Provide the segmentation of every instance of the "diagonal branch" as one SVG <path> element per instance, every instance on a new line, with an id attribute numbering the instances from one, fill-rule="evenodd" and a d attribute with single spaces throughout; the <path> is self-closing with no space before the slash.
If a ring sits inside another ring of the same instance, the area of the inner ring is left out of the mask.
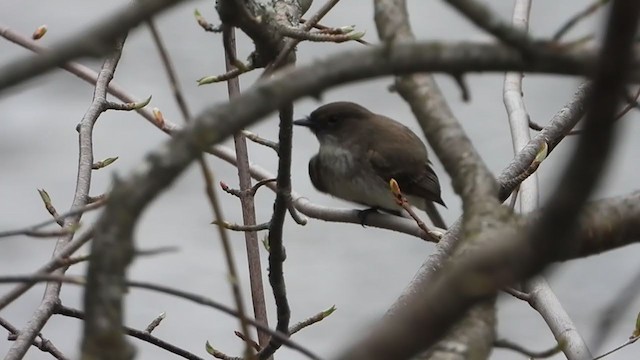
<path id="1" fill-rule="evenodd" d="M 493 35 L 499 40 L 521 51 L 526 55 L 533 55 L 534 43 L 525 30 L 513 26 L 493 12 L 484 4 L 476 0 L 444 0 L 450 5 L 456 9 L 476 25 Z"/>
<path id="2" fill-rule="evenodd" d="M 149 332 L 135 329 L 128 327 L 124 327 L 123 329 L 126 334 L 132 337 L 134 337 L 140 340 L 156 346 L 178 356 L 191 360 L 205 360 L 188 351 L 161 339 L 153 335 Z M 75 318 L 81 320 L 86 320 L 86 315 L 79 310 L 59 305 L 55 310 L 55 314 Z"/>

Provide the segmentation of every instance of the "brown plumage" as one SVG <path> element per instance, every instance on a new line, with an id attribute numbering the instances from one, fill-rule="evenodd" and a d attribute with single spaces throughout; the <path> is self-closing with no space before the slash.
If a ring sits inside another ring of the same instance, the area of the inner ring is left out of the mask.
<path id="1" fill-rule="evenodd" d="M 431 215 L 437 211 L 431 202 L 445 205 L 441 197 L 441 190 L 438 178 L 431 166 L 425 146 L 418 136 L 405 126 L 398 122 L 382 115 L 376 114 L 357 104 L 349 102 L 336 102 L 321 106 L 310 114 L 306 119 L 294 121 L 296 125 L 306 126 L 315 134 L 320 143 L 319 152 L 309 161 L 309 172 L 312 183 L 318 190 L 343 199 L 395 213 L 400 210 L 389 189 L 389 179 L 395 179 L 411 204 L 428 212 L 436 226 L 443 227 L 444 223 L 439 215 Z"/>

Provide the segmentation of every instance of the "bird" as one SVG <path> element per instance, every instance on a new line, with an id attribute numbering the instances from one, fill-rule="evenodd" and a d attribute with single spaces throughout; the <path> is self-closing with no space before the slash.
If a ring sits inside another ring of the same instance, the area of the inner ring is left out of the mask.
<path id="1" fill-rule="evenodd" d="M 402 209 L 391 192 L 389 182 L 394 178 L 410 204 L 426 212 L 435 226 L 442 228 L 446 226 L 434 203 L 446 206 L 441 196 L 441 188 L 439 180 L 428 157 L 427 148 L 417 135 L 407 127 L 399 122 L 383 115 L 377 114 L 356 103 L 340 101 L 322 105 L 305 118 L 293 121 L 295 125 L 306 127 L 316 136 L 320 146 L 317 154 L 310 159 L 308 166 L 309 176 L 314 187 L 319 191 L 345 200 L 369 207 L 358 213 L 363 226 L 368 214 L 379 210 L 397 215 L 402 215 Z"/>

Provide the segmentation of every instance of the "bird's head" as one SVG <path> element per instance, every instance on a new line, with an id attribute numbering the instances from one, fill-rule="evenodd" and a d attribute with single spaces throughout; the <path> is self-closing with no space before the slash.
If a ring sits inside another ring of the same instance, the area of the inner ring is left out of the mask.
<path id="1" fill-rule="evenodd" d="M 359 131 L 366 123 L 367 119 L 373 115 L 369 110 L 357 104 L 349 102 L 334 102 L 322 106 L 313 111 L 308 117 L 292 122 L 296 125 L 307 127 L 313 132 L 321 143 L 331 140 L 340 141 L 344 138 Z"/>

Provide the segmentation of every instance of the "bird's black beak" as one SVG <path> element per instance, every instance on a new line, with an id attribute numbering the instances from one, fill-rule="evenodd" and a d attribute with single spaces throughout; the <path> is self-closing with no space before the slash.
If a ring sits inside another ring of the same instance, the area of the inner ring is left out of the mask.
<path id="1" fill-rule="evenodd" d="M 293 123 L 294 125 L 305 126 L 303 127 L 313 128 L 313 122 L 311 122 L 308 118 L 304 118 L 302 119 L 294 120 Z"/>

